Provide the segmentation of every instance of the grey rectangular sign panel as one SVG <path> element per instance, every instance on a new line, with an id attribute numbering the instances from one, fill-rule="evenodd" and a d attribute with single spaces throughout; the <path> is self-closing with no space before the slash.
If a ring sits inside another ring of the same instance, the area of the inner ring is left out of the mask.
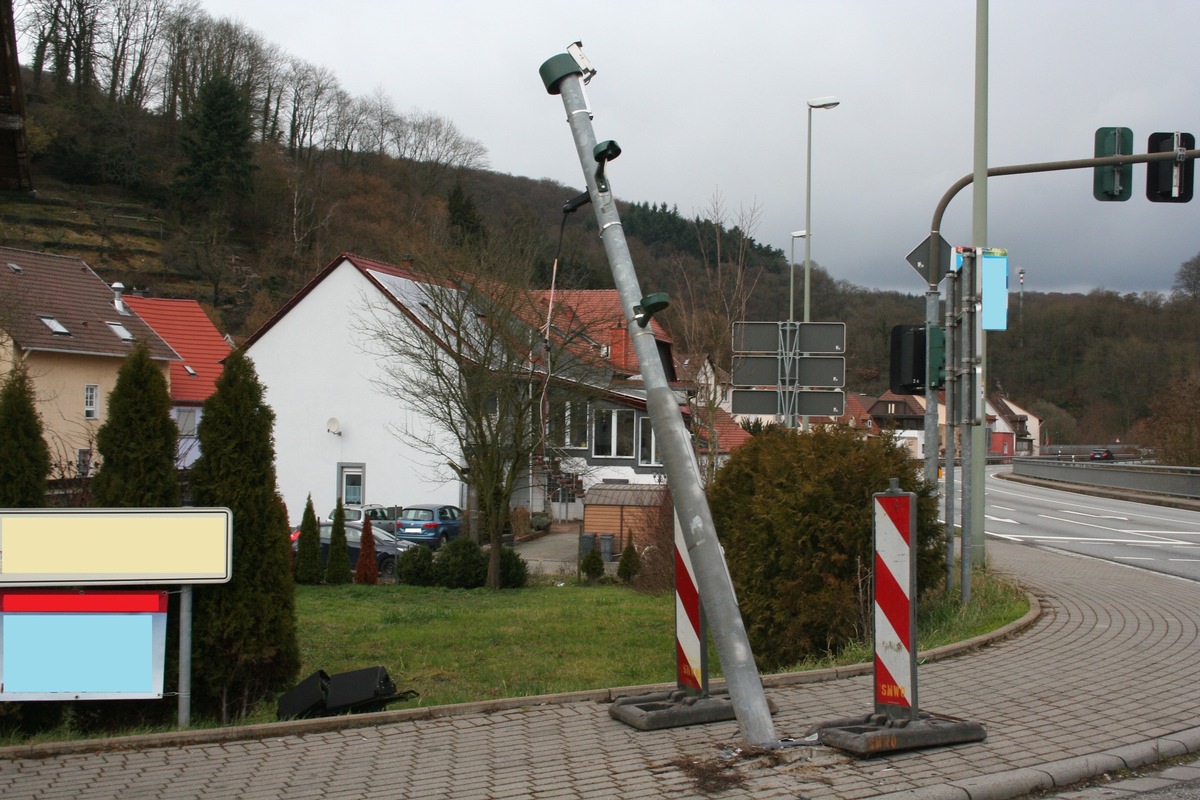
<path id="1" fill-rule="evenodd" d="M 796 360 L 797 366 L 795 384 L 802 387 L 840 388 L 844 386 L 845 378 L 845 358 L 838 356 L 803 356 Z"/>
<path id="2" fill-rule="evenodd" d="M 795 413 L 799 416 L 819 416 L 840 417 L 844 412 L 844 394 L 841 390 L 827 391 L 814 390 L 808 391 L 802 390 L 797 392 L 797 408 Z"/>
<path id="3" fill-rule="evenodd" d="M 781 359 L 776 355 L 764 356 L 734 356 L 732 382 L 736 386 L 754 387 L 759 386 L 776 386 L 780 384 L 781 366 Z"/>
<path id="4" fill-rule="evenodd" d="M 824 323 L 810 323 L 799 323 L 799 340 L 797 349 L 801 352 L 823 354 L 845 354 L 846 348 L 845 323 L 838 322 Z"/>
<path id="5" fill-rule="evenodd" d="M 819 416 L 840 417 L 844 412 L 844 396 L 843 391 L 795 390 L 796 408 L 794 412 L 796 416 Z M 732 413 L 746 415 L 763 415 L 782 416 L 787 412 L 780 407 L 780 393 L 775 390 L 734 389 L 732 393 Z"/>
<path id="6" fill-rule="evenodd" d="M 734 359 L 732 382 L 734 386 L 749 387 L 788 386 L 823 388 L 843 388 L 845 381 L 845 358 L 840 356 L 797 356 L 791 359 L 774 356 L 741 356 Z"/>
<path id="7" fill-rule="evenodd" d="M 787 323 L 775 322 L 749 322 L 739 321 L 733 323 L 733 352 L 752 353 L 776 353 L 780 351 L 780 327 Z"/>
<path id="8" fill-rule="evenodd" d="M 731 404 L 733 414 L 754 415 L 769 415 L 776 416 L 782 413 L 779 402 L 779 393 L 775 390 L 734 389 L 732 393 Z"/>

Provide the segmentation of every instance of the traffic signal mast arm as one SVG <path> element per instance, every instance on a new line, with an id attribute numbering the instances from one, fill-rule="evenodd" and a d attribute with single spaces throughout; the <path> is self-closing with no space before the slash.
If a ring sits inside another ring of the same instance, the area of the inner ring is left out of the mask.
<path id="1" fill-rule="evenodd" d="M 1176 151 L 1096 157 L 1084 159 L 993 167 L 987 170 L 988 177 L 1081 169 L 1153 162 L 1194 160 L 1200 156 L 1200 148 Z M 930 263 L 937 264 L 939 243 L 938 238 L 943 217 L 950 202 L 961 190 L 972 183 L 975 176 L 969 172 L 949 188 L 936 207 L 931 224 Z"/>

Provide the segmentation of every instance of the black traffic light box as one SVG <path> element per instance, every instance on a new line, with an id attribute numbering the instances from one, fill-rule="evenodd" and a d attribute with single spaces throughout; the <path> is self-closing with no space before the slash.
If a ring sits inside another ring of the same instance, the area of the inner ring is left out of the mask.
<path id="1" fill-rule="evenodd" d="M 1185 203 L 1191 201 L 1193 194 L 1194 170 L 1194 159 L 1187 158 L 1183 160 L 1166 160 L 1147 163 L 1146 198 L 1153 202 Z M 1149 135 L 1147 153 L 1170 152 L 1195 149 L 1195 138 L 1191 133 L 1157 132 Z"/>
<path id="2" fill-rule="evenodd" d="M 923 390 L 925 383 L 925 329 L 923 325 L 897 325 L 891 329 L 890 364 L 890 390 L 897 394 L 913 394 Z"/>
<path id="3" fill-rule="evenodd" d="M 945 330 L 938 326 L 932 326 L 929 345 L 930 357 L 927 372 L 926 349 L 926 325 L 897 325 L 891 331 L 890 364 L 890 390 L 897 394 L 916 394 L 924 391 L 929 380 L 935 389 L 945 386 Z"/>

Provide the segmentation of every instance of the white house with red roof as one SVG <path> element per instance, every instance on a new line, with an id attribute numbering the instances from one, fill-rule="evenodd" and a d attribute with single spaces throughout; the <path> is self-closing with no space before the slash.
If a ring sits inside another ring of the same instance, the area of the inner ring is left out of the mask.
<path id="1" fill-rule="evenodd" d="M 231 350 L 231 345 L 215 326 L 199 304 L 193 300 L 142 297 L 135 295 L 125 295 L 124 302 L 173 348 L 181 360 L 172 362 L 169 368 L 170 392 L 173 408 L 172 413 L 180 432 L 176 466 L 185 468 L 190 466 L 199 454 L 197 427 L 202 416 L 203 404 L 216 388 L 215 384 L 223 369 L 223 361 Z"/>
<path id="2" fill-rule="evenodd" d="M 438 423 L 438 408 L 422 407 L 419 397 L 402 403 L 388 391 L 388 367 L 366 330 L 375 305 L 403 310 L 410 320 L 422 318 L 420 278 L 412 269 L 344 253 L 326 267 L 246 341 L 246 349 L 266 389 L 266 401 L 276 413 L 275 437 L 279 486 L 292 520 L 298 520 L 310 492 L 318 515 L 326 515 L 340 497 L 347 503 L 378 503 L 386 506 L 444 502 L 467 508 L 467 487 L 447 462 L 454 459 L 456 445 Z M 661 481 L 662 469 L 646 410 L 646 401 L 616 290 L 538 293 L 524 312 L 558 330 L 586 325 L 587 335 L 574 340 L 580 356 L 593 359 L 610 379 L 590 403 L 561 404 L 553 408 L 554 466 L 540 468 L 513 502 L 541 511 L 551 491 L 551 509 L 558 518 L 581 518 L 583 491 L 598 482 L 651 483 Z M 670 339 L 652 320 L 656 341 L 672 376 Z"/>

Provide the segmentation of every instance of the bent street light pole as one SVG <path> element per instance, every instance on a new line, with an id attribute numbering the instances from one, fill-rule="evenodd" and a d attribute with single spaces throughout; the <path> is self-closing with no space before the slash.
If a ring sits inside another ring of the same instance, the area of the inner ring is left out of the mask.
<path id="1" fill-rule="evenodd" d="M 698 586 L 742 736 L 747 744 L 759 746 L 778 743 L 768 706 L 702 486 L 699 470 L 677 400 L 670 389 L 642 303 L 642 295 L 612 193 L 600 158 L 583 87 L 584 64 L 591 70 L 585 56 L 566 53 L 548 59 L 539 71 L 549 94 L 561 94 L 612 274 L 619 293 L 647 393 L 647 406 L 657 438 L 663 447 L 663 460 L 676 512 L 696 574 Z M 606 153 L 620 152 L 613 142 L 600 149 Z"/>

